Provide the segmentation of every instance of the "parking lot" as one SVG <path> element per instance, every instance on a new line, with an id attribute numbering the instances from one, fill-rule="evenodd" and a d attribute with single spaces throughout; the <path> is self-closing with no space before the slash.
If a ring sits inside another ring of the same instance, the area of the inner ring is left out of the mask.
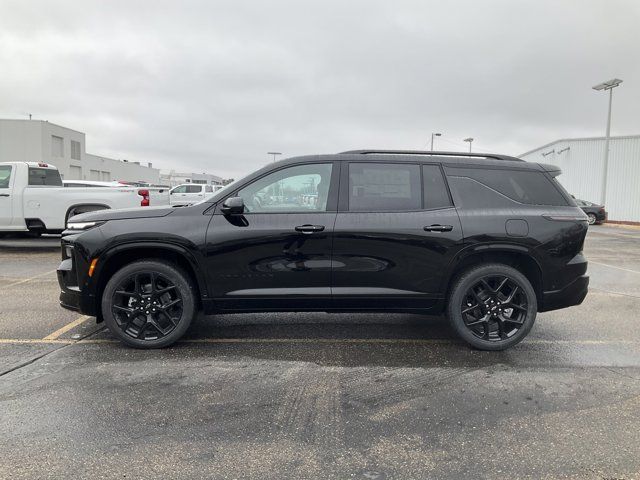
<path id="1" fill-rule="evenodd" d="M 591 282 L 590 292 L 582 306 L 541 314 L 527 340 L 509 351 L 497 353 L 474 351 L 456 339 L 444 318 L 394 314 L 258 314 L 200 318 L 185 340 L 172 348 L 154 351 L 137 351 L 118 344 L 95 320 L 59 308 L 55 270 L 60 258 L 56 239 L 0 240 L 0 478 L 9 478 L 345 478 L 380 479 L 403 478 L 570 478 L 625 479 L 640 478 L 640 272 L 640 228 L 604 226 L 590 228 L 586 246 Z"/>

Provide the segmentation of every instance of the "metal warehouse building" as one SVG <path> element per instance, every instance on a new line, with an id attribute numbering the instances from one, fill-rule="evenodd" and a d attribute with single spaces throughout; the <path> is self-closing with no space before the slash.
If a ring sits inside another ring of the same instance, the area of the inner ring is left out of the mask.
<path id="1" fill-rule="evenodd" d="M 563 172 L 559 179 L 566 189 L 577 198 L 600 204 L 602 185 L 605 141 L 605 137 L 561 139 L 522 154 L 520 158 L 528 161 L 558 165 Z M 609 220 L 615 221 L 640 222 L 640 135 L 610 137 L 609 154 L 605 206 L 609 214 Z"/>

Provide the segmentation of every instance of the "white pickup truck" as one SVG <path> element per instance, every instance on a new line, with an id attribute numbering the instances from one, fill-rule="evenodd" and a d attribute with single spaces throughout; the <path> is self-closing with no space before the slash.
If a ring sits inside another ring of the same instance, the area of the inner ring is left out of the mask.
<path id="1" fill-rule="evenodd" d="M 151 196 L 150 189 L 134 187 L 80 187 L 72 188 L 64 187 L 57 167 L 44 163 L 26 162 L 0 162 L 0 232 L 14 232 L 55 233 L 65 229 L 68 218 L 78 214 L 96 210 L 128 208 L 149 206 L 153 202 L 155 206 L 168 205 L 168 194 Z"/>

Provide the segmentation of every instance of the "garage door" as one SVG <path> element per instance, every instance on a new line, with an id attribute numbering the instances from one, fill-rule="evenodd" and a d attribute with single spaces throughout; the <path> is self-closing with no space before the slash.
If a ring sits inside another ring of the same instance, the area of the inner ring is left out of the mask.
<path id="1" fill-rule="evenodd" d="M 70 166 L 69 169 L 68 178 L 67 176 L 66 180 L 82 180 L 82 171 L 81 167 L 77 166 Z"/>
<path id="2" fill-rule="evenodd" d="M 90 178 L 88 178 L 92 181 L 99 181 L 101 180 L 100 175 L 100 171 L 96 170 L 90 170 Z"/>

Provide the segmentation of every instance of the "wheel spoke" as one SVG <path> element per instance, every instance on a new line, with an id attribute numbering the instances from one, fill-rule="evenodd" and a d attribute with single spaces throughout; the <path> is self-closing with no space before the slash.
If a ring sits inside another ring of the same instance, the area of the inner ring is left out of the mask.
<path id="1" fill-rule="evenodd" d="M 179 318 L 175 318 L 171 316 L 163 309 L 159 310 L 160 311 L 158 312 L 162 314 L 174 325 L 172 326 L 177 326 L 177 324 L 179 320 Z"/>
<path id="2" fill-rule="evenodd" d="M 480 305 L 479 304 L 475 304 L 477 305 L 470 306 L 467 308 L 463 310 L 462 309 L 462 314 L 466 314 L 475 310 L 478 308 L 480 308 Z"/>
<path id="3" fill-rule="evenodd" d="M 118 290 L 114 292 L 115 294 L 127 296 L 132 297 L 138 297 L 138 293 L 134 292 L 130 292 L 123 290 Z"/>
<path id="4" fill-rule="evenodd" d="M 177 298 L 171 301 L 166 304 L 160 306 L 163 311 L 164 311 L 176 305 L 177 304 L 182 302 L 182 300 L 181 298 Z"/>
<path id="5" fill-rule="evenodd" d="M 466 322 L 464 323 L 468 326 L 472 326 L 477 325 L 482 323 L 486 323 L 487 321 L 484 316 L 481 318 L 471 322 Z"/>
<path id="6" fill-rule="evenodd" d="M 127 315 L 131 315 L 133 313 L 133 309 L 125 307 L 120 305 L 114 304 L 112 307 L 112 308 L 123 312 L 127 314 Z"/>
<path id="7" fill-rule="evenodd" d="M 175 289 L 176 287 L 175 285 L 171 285 L 160 289 L 157 289 L 156 292 L 157 295 L 161 295 Z"/>
<path id="8" fill-rule="evenodd" d="M 509 279 L 508 277 L 504 277 L 504 278 L 497 288 L 496 287 L 495 292 L 500 292 L 505 285 L 507 283 Z"/>

